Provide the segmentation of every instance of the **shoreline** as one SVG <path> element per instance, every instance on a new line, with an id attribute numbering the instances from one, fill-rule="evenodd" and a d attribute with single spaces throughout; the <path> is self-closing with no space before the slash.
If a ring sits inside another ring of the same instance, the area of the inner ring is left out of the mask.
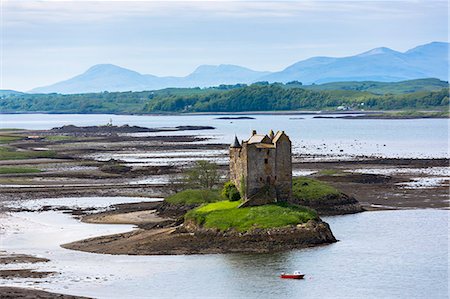
<path id="1" fill-rule="evenodd" d="M 50 292 L 29 287 L 29 288 L 20 287 L 6 286 L 0 286 L 0 297 L 6 299 L 12 299 L 16 298 L 27 299 L 37 299 L 35 298 L 44 299 L 52 299 L 56 298 L 67 299 L 88 299 L 91 297 L 85 297 L 81 296 L 71 295 L 60 293 Z"/>
<path id="2" fill-rule="evenodd" d="M 354 110 L 341 111 L 333 110 L 276 110 L 274 111 L 249 111 L 227 112 L 184 112 L 148 113 L 91 113 L 61 112 L 37 111 L 28 112 L 28 111 L 12 113 L 14 112 L 0 112 L 0 115 L 40 114 L 47 115 L 114 115 L 118 116 L 123 115 L 128 116 L 132 115 L 139 116 L 198 116 L 204 115 L 208 116 L 237 115 L 315 115 L 319 116 L 314 118 L 323 118 L 362 119 L 447 119 L 450 117 L 442 116 L 423 116 L 419 115 L 415 116 L 401 116 L 389 115 L 393 113 L 409 112 L 411 110 L 366 110 L 368 111 Z M 419 110 L 418 113 L 437 113 L 442 111 L 432 110 Z M 345 115 L 342 117 L 320 117 L 321 115 Z M 349 114 L 354 116 L 344 116 Z"/>

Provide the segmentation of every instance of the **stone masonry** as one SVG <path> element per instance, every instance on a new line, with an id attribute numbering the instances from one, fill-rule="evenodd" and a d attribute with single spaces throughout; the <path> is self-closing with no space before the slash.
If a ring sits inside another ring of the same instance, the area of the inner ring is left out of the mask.
<path id="1" fill-rule="evenodd" d="M 243 206 L 249 206 L 266 204 L 271 202 L 288 201 L 292 194 L 292 164 L 291 141 L 284 131 L 278 131 L 275 135 L 272 130 L 268 135 L 260 135 L 254 130 L 251 137 L 246 141 L 239 142 L 236 136 L 234 142 L 230 147 L 230 178 L 235 184 L 245 201 Z"/>

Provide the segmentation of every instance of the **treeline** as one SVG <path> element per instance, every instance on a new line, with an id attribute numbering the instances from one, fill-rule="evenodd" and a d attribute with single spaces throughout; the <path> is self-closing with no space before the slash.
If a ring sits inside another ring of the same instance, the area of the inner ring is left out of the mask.
<path id="1" fill-rule="evenodd" d="M 230 112 L 284 110 L 313 110 L 335 109 L 340 106 L 353 109 L 379 109 L 383 110 L 402 109 L 421 109 L 446 107 L 449 102 L 448 94 L 449 88 L 434 92 L 425 91 L 398 95 L 389 94 L 383 95 L 377 95 L 367 92 L 337 90 L 333 91 L 314 91 L 301 88 L 288 88 L 280 84 L 272 84 L 266 85 L 255 84 L 248 86 L 234 89 L 220 93 L 214 93 L 205 95 L 185 96 L 156 97 L 146 105 L 145 112 Z"/>
<path id="2" fill-rule="evenodd" d="M 445 109 L 449 103 L 449 89 L 445 88 L 438 91 L 424 91 L 401 94 L 390 94 L 378 95 L 366 91 L 344 90 L 307 90 L 300 85 L 273 83 L 260 82 L 250 85 L 223 85 L 218 87 L 205 89 L 195 88 L 174 88 L 155 91 L 135 92 L 110 92 L 66 95 L 56 94 L 22 94 L 0 98 L 0 112 L 5 113 L 34 112 L 67 113 L 125 113 L 192 112 L 230 112 L 284 110 L 334 110 L 339 106 L 352 109 L 378 109 L 382 110 L 405 109 L 411 110 L 418 109 Z"/>

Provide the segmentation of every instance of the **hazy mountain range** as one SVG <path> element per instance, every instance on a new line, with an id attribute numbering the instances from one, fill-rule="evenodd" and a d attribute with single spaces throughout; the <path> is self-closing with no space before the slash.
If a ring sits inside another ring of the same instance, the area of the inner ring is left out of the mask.
<path id="1" fill-rule="evenodd" d="M 160 77 L 147 74 L 143 74 L 111 64 L 100 64 L 92 67 L 82 74 L 69 79 L 47 86 L 35 88 L 29 92 L 36 93 L 63 93 L 67 94 L 108 91 L 131 91 L 154 90 L 169 87 L 201 87 L 216 86 L 222 84 L 251 83 L 259 81 L 280 82 L 299 81 L 305 84 L 333 82 L 340 81 L 379 81 L 388 82 L 431 77 L 447 81 L 449 61 L 448 57 L 449 43 L 439 42 L 434 42 L 419 46 L 404 52 L 400 52 L 387 48 L 378 48 L 353 56 L 339 58 L 327 57 L 313 57 L 293 64 L 278 72 L 272 72 L 255 71 L 244 67 L 233 65 L 202 65 L 186 77 Z"/>

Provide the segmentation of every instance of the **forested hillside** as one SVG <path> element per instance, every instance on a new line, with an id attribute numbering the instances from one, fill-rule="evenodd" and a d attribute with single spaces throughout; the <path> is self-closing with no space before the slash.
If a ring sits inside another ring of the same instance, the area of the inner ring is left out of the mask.
<path id="1" fill-rule="evenodd" d="M 446 87 L 433 92 L 424 88 L 422 83 L 421 91 L 409 92 L 401 92 L 398 83 L 382 83 L 372 82 L 372 87 L 388 91 L 382 94 L 370 93 L 368 88 L 356 88 L 354 81 L 347 87 L 339 83 L 340 89 L 336 90 L 313 88 L 302 86 L 300 82 L 292 82 L 287 84 L 262 82 L 249 85 L 222 85 L 218 87 L 201 89 L 197 88 L 174 88 L 155 91 L 76 94 L 67 95 L 55 94 L 18 94 L 0 98 L 0 112 L 5 113 L 36 112 L 63 113 L 152 113 L 185 112 L 230 112 L 284 110 L 330 110 L 343 109 L 368 110 L 373 109 L 382 110 L 405 109 L 411 110 L 418 109 L 446 109 L 449 103 L 449 92 L 448 83 L 440 81 Z M 367 87 L 369 83 L 361 82 L 359 86 Z M 435 82 L 432 87 L 437 90 Z M 387 92 L 394 89 L 396 92 Z M 409 87 L 414 89 L 410 83 Z"/>

